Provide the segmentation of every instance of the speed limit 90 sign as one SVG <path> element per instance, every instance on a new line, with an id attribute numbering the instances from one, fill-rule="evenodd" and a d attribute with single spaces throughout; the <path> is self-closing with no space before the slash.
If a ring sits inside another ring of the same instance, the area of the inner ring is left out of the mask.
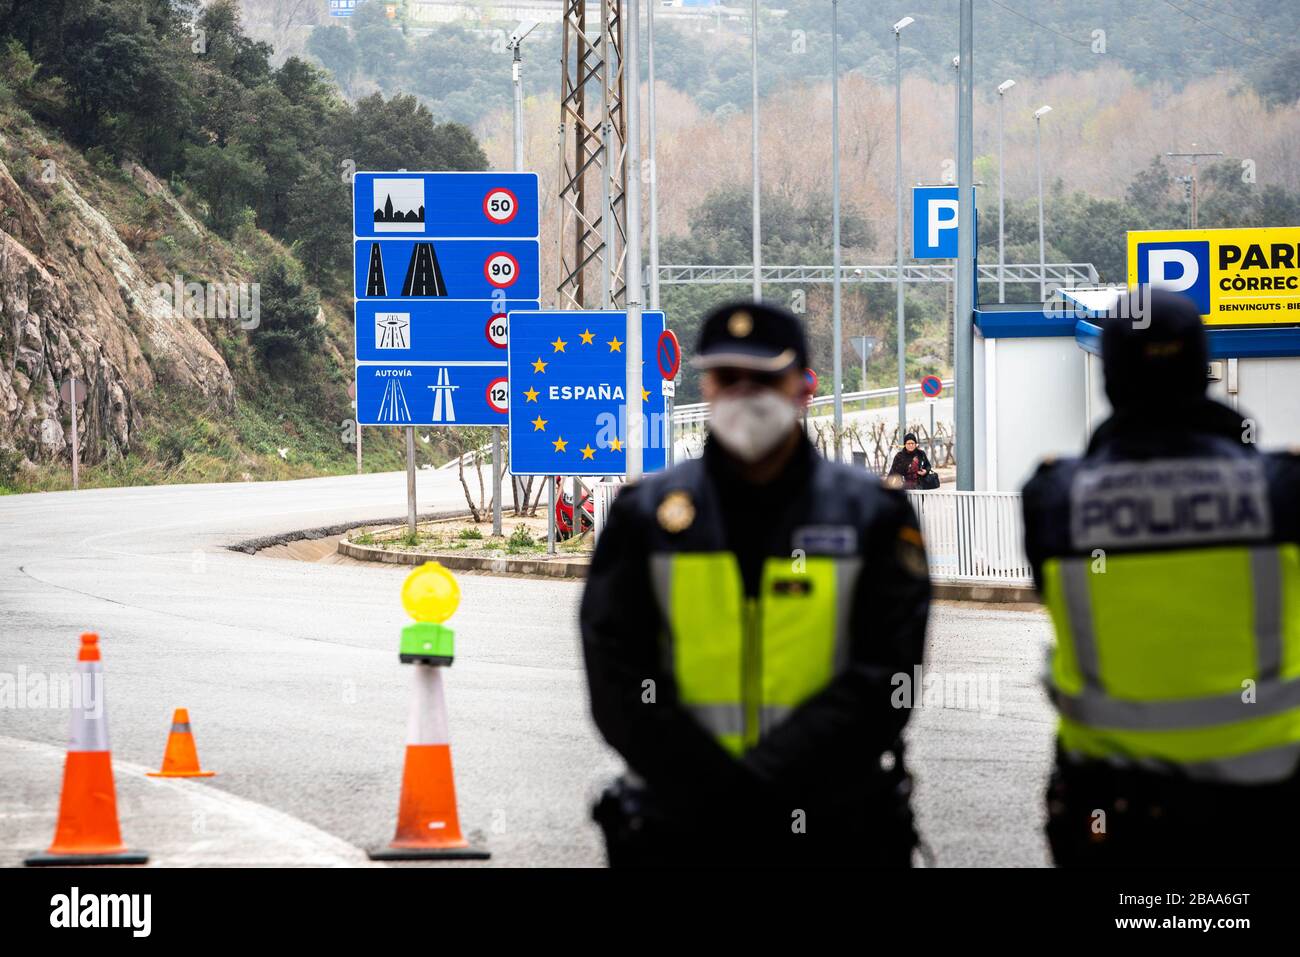
<path id="1" fill-rule="evenodd" d="M 485 263 L 484 272 L 489 283 L 498 288 L 507 288 L 517 280 L 519 271 L 519 263 L 513 255 L 505 252 L 498 252 L 489 256 Z"/>
<path id="2" fill-rule="evenodd" d="M 518 213 L 518 199 L 512 191 L 503 187 L 497 187 L 489 191 L 486 195 L 483 202 L 483 212 L 491 222 L 497 225 L 503 225 L 512 221 Z"/>

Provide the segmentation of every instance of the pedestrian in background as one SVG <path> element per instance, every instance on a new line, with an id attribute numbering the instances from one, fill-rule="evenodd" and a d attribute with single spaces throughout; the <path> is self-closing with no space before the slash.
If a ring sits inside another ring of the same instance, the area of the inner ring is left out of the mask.
<path id="1" fill-rule="evenodd" d="M 938 482 L 928 458 L 923 450 L 919 447 L 915 433 L 908 432 L 904 438 L 904 446 L 895 456 L 888 473 L 901 479 L 903 489 L 910 490 L 937 488 Z"/>
<path id="2" fill-rule="evenodd" d="M 916 518 L 904 495 L 859 470 L 819 457 L 798 421 L 810 397 L 804 374 L 808 353 L 800 322 L 786 310 L 750 302 L 718 307 L 704 321 L 695 360 L 710 409 L 710 432 L 702 456 L 622 488 L 596 547 L 581 607 L 581 626 L 593 715 L 600 732 L 627 762 L 627 773 L 605 791 L 594 812 L 605 833 L 610 866 L 908 865 L 915 842 L 901 734 L 910 712 L 892 703 L 893 679 L 921 664 L 929 601 L 928 569 Z"/>

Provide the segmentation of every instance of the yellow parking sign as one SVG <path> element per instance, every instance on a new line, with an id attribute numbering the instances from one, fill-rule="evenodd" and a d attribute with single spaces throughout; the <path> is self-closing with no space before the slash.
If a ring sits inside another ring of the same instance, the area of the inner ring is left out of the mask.
<path id="1" fill-rule="evenodd" d="M 1183 293 L 1195 301 L 1206 325 L 1300 324 L 1300 227 L 1270 227 L 1262 228 L 1135 231 L 1128 232 L 1128 283 L 1131 289 L 1148 283 Z"/>

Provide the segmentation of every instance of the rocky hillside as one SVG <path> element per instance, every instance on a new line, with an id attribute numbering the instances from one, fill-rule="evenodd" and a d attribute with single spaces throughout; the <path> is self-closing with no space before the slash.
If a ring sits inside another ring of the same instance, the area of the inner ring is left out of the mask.
<path id="1" fill-rule="evenodd" d="M 251 296 L 258 265 L 271 256 L 293 259 L 277 242 L 249 224 L 227 241 L 202 225 L 202 205 L 174 190 L 135 162 L 114 162 L 94 148 L 84 155 L 19 110 L 0 111 L 0 491 L 66 487 L 71 453 L 70 410 L 58 388 L 71 375 L 85 383 L 87 395 L 77 423 L 87 484 L 272 478 L 345 471 L 353 464 L 347 393 L 351 346 L 346 301 L 324 303 L 316 321 L 324 327 L 324 348 L 290 381 L 259 364 L 253 345 L 260 321 L 246 307 L 275 308 L 265 292 Z M 396 442 L 378 431 L 367 447 L 368 468 L 396 466 Z M 228 305 L 212 295 L 218 285 L 231 292 Z M 176 297 L 177 286 L 194 294 Z"/>
<path id="2" fill-rule="evenodd" d="M 67 410 L 59 395 L 59 384 L 73 375 L 87 384 L 86 408 L 78 423 L 84 460 L 93 464 L 112 453 L 127 454 L 143 424 L 142 401 L 160 382 L 209 399 L 219 411 L 233 412 L 236 388 L 230 369 L 198 320 L 177 316 L 170 302 L 158 294 L 157 287 L 172 281 L 152 263 L 144 262 L 119 234 L 133 235 L 94 205 L 96 186 L 86 164 L 71 162 L 33 128 L 24 141 L 6 136 L 0 168 L 0 403 L 0 436 L 21 458 L 20 467 L 64 456 L 69 445 Z M 215 240 L 177 204 L 167 188 L 137 164 L 122 170 L 140 200 L 158 199 L 165 212 L 155 228 L 163 237 L 185 232 L 197 242 L 211 244 Z"/>

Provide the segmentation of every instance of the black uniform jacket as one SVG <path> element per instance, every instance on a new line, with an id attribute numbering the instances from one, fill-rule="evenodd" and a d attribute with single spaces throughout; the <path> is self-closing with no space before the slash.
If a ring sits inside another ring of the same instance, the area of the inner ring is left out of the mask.
<path id="1" fill-rule="evenodd" d="M 581 625 L 594 719 L 600 731 L 668 812 L 700 822 L 715 814 L 732 815 L 782 807 L 786 822 L 791 808 L 826 810 L 835 816 L 860 813 L 885 787 L 881 753 L 894 750 L 899 773 L 903 762 L 898 739 L 910 712 L 890 706 L 894 675 L 909 676 L 922 660 L 930 587 L 915 516 L 905 496 L 862 470 L 827 462 L 803 439 L 785 471 L 774 482 L 757 487 L 744 482 L 739 465 L 710 440 L 703 456 L 625 488 L 614 503 L 595 552 L 581 610 Z M 852 601 L 850 658 L 847 668 L 767 734 L 739 760 L 726 752 L 679 703 L 673 675 L 666 672 L 658 643 L 665 626 L 651 588 L 650 554 L 702 548 L 701 542 L 717 539 L 717 532 L 739 559 L 747 595 L 756 594 L 763 560 L 770 555 L 791 561 L 794 552 L 859 555 L 863 562 Z M 675 532 L 662 527 L 656 512 L 664 498 L 677 490 L 688 495 L 696 513 L 690 526 Z M 643 681 L 655 681 L 656 703 L 642 703 Z"/>

